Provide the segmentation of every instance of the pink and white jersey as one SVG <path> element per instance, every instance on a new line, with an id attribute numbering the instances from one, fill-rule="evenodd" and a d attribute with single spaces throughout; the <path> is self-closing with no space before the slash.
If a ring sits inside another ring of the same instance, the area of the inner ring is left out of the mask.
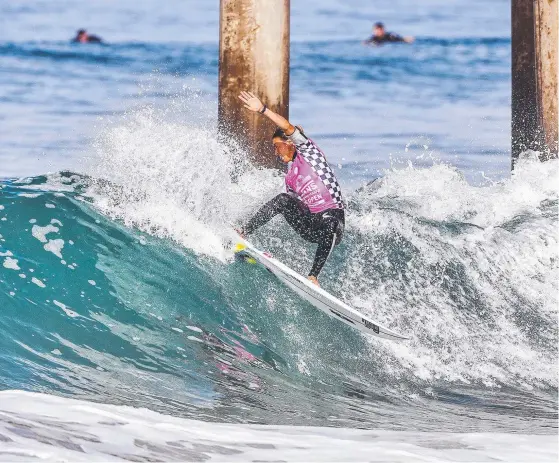
<path id="1" fill-rule="evenodd" d="M 333 172 L 321 151 L 312 140 L 308 138 L 296 128 L 294 133 L 289 137 L 296 146 L 297 153 L 288 170 L 285 180 L 287 192 L 293 194 L 308 207 L 311 213 L 318 213 L 330 209 L 344 209 L 342 198 L 341 188 Z"/>

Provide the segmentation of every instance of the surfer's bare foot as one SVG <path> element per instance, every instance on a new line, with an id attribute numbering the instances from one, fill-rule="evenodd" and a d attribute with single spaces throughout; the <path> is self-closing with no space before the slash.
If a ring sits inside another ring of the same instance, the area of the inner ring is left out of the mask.
<path id="1" fill-rule="evenodd" d="M 308 278 L 311 282 L 320 287 L 320 285 L 318 281 L 317 277 L 313 276 L 308 276 Z"/>

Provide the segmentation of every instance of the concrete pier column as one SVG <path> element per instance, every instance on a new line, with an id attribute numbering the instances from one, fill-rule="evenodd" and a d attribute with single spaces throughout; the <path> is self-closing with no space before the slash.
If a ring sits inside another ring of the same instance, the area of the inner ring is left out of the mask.
<path id="1" fill-rule="evenodd" d="M 511 152 L 512 156 L 512 167 L 520 154 L 527 149 L 540 151 L 542 160 L 557 157 L 559 124 L 558 113 L 558 50 L 559 46 L 558 25 L 559 21 L 558 0 L 512 0 L 512 136 Z"/>
<path id="2" fill-rule="evenodd" d="M 539 122 L 542 129 L 542 141 L 547 151 L 547 156 L 558 157 L 558 136 L 559 130 L 558 107 L 559 102 L 558 85 L 558 59 L 559 37 L 558 31 L 559 17 L 558 0 L 536 0 L 535 5 L 536 60 L 538 93 L 540 113 Z"/>
<path id="3" fill-rule="evenodd" d="M 243 90 L 250 91 L 257 95 L 271 109 L 287 118 L 289 98 L 289 66 L 290 0 L 220 0 L 219 94 L 218 113 L 219 128 L 222 135 L 235 137 L 255 162 L 260 165 L 270 167 L 278 165 L 271 142 L 271 135 L 276 127 L 266 118 L 245 109 L 237 96 Z"/>

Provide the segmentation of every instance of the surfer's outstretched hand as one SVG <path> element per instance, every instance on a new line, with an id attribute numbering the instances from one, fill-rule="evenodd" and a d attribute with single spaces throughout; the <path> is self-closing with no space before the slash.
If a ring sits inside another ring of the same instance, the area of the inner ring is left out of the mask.
<path id="1" fill-rule="evenodd" d="M 250 110 L 256 112 L 261 111 L 264 106 L 260 99 L 250 92 L 242 91 L 239 96 L 239 99 L 243 102 L 245 107 Z"/>
<path id="2" fill-rule="evenodd" d="M 282 116 L 276 113 L 266 106 L 257 96 L 250 92 L 242 91 L 238 97 L 243 103 L 248 110 L 262 114 L 268 118 L 288 135 L 293 134 L 295 127 L 286 119 Z"/>
<path id="3" fill-rule="evenodd" d="M 244 239 L 246 239 L 245 233 L 243 232 L 242 228 L 238 227 L 240 228 L 234 228 L 235 231 Z"/>
<path id="4" fill-rule="evenodd" d="M 311 282 L 320 287 L 320 285 L 318 281 L 317 277 L 313 276 L 308 276 L 308 278 Z"/>

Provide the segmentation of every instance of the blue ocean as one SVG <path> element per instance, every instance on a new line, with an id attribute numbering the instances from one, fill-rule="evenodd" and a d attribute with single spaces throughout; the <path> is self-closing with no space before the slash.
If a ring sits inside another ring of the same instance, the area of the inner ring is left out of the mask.
<path id="1" fill-rule="evenodd" d="M 409 341 L 393 342 L 367 336 L 316 310 L 263 269 L 234 259 L 231 224 L 241 221 L 283 188 L 282 173 L 251 165 L 245 154 L 217 137 L 219 2 L 131 0 L 83 2 L 57 0 L 0 2 L 0 461 L 557 461 L 558 318 L 558 161 L 538 162 L 536 153 L 524 153 L 511 173 L 510 146 L 510 2 L 471 0 L 291 1 L 291 55 L 290 120 L 303 126 L 326 154 L 341 183 L 348 204 L 345 236 L 320 274 L 322 287 L 383 325 L 409 337 Z M 278 217 L 250 238 L 304 275 L 315 252 Z M 393 32 L 417 37 L 414 43 L 368 47 L 361 44 L 379 19 Z M 69 43 L 80 27 L 104 38 L 102 45 Z"/>

